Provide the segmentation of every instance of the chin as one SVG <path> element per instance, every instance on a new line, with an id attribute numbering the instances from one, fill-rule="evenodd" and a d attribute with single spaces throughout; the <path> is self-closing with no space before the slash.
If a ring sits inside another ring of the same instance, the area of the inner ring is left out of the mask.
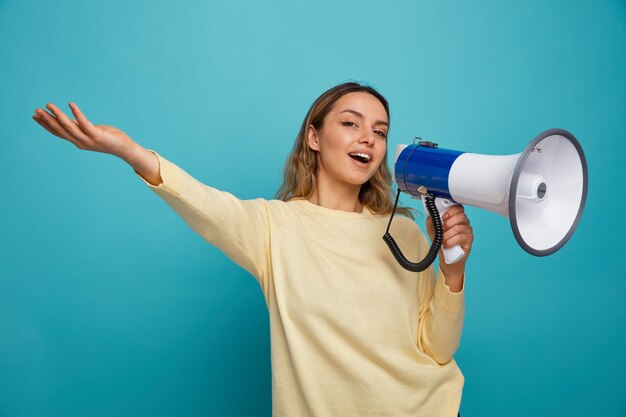
<path id="1" fill-rule="evenodd" d="M 368 182 L 373 176 L 374 175 L 365 177 L 367 176 L 352 178 L 346 181 L 352 185 L 358 186 L 362 186 Z"/>

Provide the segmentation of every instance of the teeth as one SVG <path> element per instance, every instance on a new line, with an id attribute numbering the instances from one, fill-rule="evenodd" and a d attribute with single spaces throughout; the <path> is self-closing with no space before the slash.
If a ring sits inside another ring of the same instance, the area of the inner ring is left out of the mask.
<path id="1" fill-rule="evenodd" d="M 371 159 L 369 155 L 362 153 L 350 153 L 351 156 L 357 156 L 363 158 L 367 161 L 369 161 Z"/>

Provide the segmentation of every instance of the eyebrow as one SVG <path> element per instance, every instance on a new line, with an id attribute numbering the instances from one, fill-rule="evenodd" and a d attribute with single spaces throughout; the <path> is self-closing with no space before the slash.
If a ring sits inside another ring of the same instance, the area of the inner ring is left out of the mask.
<path id="1" fill-rule="evenodd" d="M 347 113 L 345 112 L 351 113 L 361 118 L 364 118 L 363 114 L 355 110 L 349 109 L 347 109 L 342 111 L 338 114 Z M 374 123 L 376 125 L 381 124 L 386 126 L 389 127 L 389 123 L 385 121 L 381 120 L 379 120 Z"/>

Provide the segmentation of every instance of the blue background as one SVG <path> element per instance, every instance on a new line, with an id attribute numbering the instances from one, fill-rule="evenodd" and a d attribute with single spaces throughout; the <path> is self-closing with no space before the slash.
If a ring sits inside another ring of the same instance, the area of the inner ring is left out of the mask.
<path id="1" fill-rule="evenodd" d="M 34 109 L 52 101 L 66 110 L 74 100 L 94 123 L 117 126 L 147 148 L 154 149 L 202 181 L 245 198 L 272 197 L 279 184 L 282 165 L 310 103 L 327 88 L 347 80 L 368 81 L 390 100 L 392 115 L 390 147 L 420 135 L 447 148 L 489 154 L 517 154 L 542 130 L 558 126 L 572 132 L 583 145 L 589 164 L 589 197 L 579 228 L 564 249 L 547 258 L 532 258 L 516 244 L 506 218 L 479 209 L 467 208 L 477 236 L 468 268 L 466 325 L 457 360 L 466 378 L 461 414 L 467 416 L 626 416 L 626 335 L 624 203 L 626 108 L 626 5 L 624 1 L 427 2 L 423 1 L 202 1 L 170 2 L 0 0 L 0 175 L 2 179 L 0 275 L 0 416 L 207 416 L 270 416 L 271 386 L 268 316 L 261 292 L 255 280 L 192 232 L 122 161 L 109 155 L 83 151 L 43 130 L 31 119 Z"/>

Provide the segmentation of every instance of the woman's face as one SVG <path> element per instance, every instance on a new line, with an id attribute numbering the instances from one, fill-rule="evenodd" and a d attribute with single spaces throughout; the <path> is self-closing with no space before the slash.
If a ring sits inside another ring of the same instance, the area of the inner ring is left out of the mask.
<path id="1" fill-rule="evenodd" d="M 353 92 L 345 95 L 336 101 L 333 108 L 326 116 L 320 129 L 316 129 L 310 125 L 307 143 L 312 150 L 316 151 L 317 164 L 318 168 L 317 176 L 333 182 L 338 182 L 344 185 L 360 186 L 368 181 L 375 173 L 385 157 L 389 124 L 387 114 L 381 102 L 371 94 L 363 92 Z"/>

